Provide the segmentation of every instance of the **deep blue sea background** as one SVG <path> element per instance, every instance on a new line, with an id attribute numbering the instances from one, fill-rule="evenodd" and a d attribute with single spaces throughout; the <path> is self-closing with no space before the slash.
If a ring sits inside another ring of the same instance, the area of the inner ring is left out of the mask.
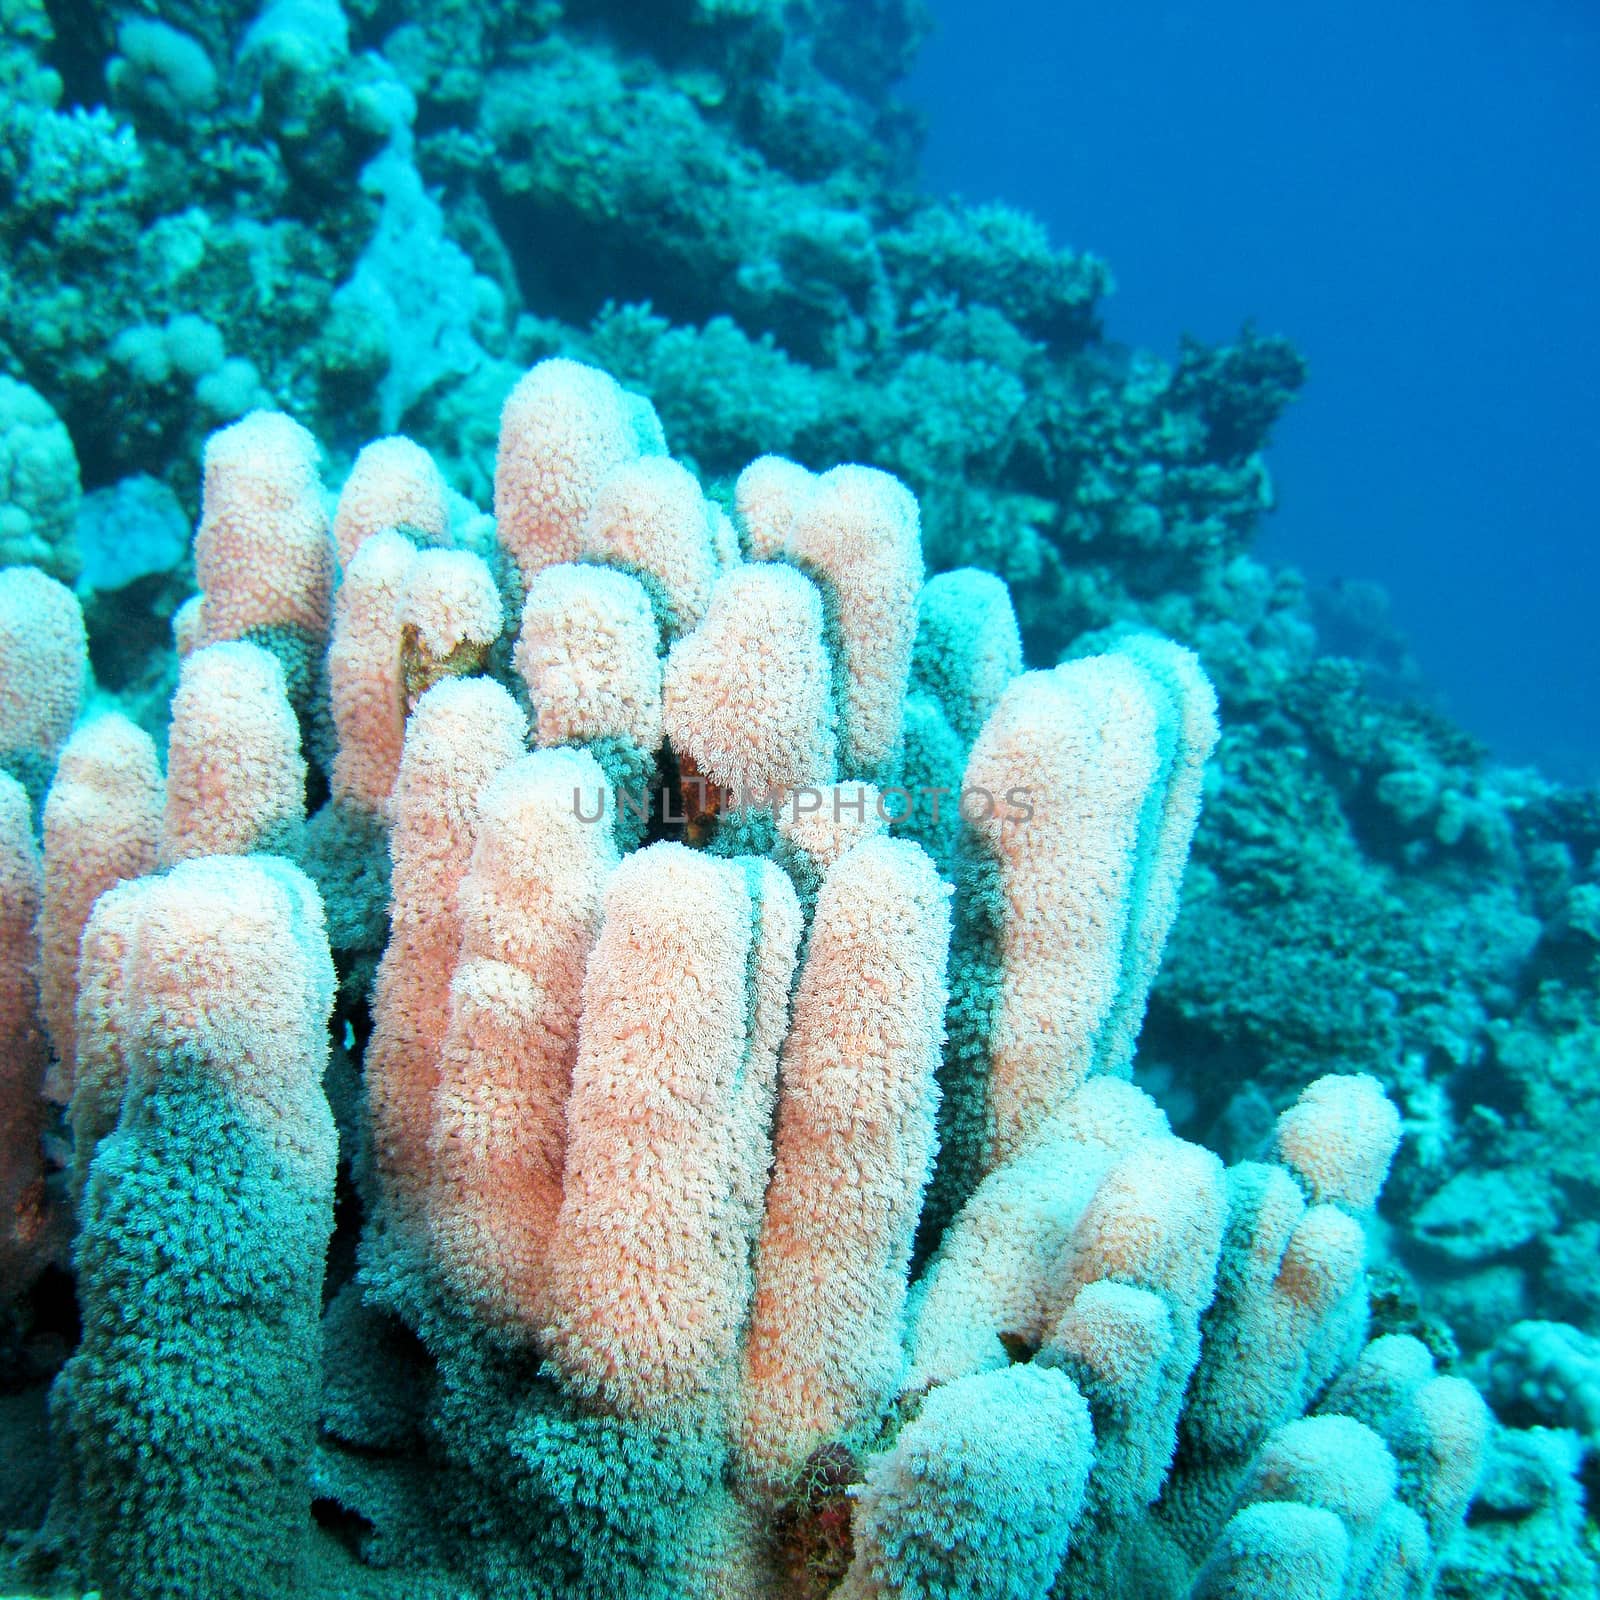
<path id="1" fill-rule="evenodd" d="M 930 124 L 924 173 L 936 188 L 1012 202 L 1043 216 L 1056 240 L 1107 257 L 1120 287 L 1106 307 L 1109 337 L 1174 355 L 1180 331 L 1223 342 L 1246 320 L 1292 338 L 1310 361 L 1311 381 L 1278 429 L 1270 457 L 1280 502 L 1261 549 L 1321 580 L 1378 579 L 1443 707 L 1508 760 L 1536 760 L 1569 779 L 1600 779 L 1600 192 L 1600 9 L 1589 0 L 1313 0 L 1117 0 L 1112 4 L 1054 0 L 931 0 L 938 24 L 907 90 Z"/>

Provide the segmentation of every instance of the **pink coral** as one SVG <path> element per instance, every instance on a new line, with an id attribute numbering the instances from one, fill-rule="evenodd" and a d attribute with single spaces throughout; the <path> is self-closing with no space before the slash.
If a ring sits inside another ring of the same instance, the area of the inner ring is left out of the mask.
<path id="1" fill-rule="evenodd" d="M 428 453 L 408 438 L 394 436 L 371 442 L 360 451 L 338 499 L 332 529 L 339 565 L 346 571 L 362 542 L 381 530 L 400 530 L 426 545 L 446 542 L 450 528 L 448 490 L 441 473 Z"/>
<path id="2" fill-rule="evenodd" d="M 836 775 L 837 743 L 833 719 L 831 668 L 824 645 L 822 600 L 815 586 L 794 569 L 774 564 L 737 567 L 719 579 L 702 625 L 672 646 L 664 678 L 663 710 L 667 734 L 679 756 L 687 756 L 710 782 L 737 790 L 763 791 L 831 782 Z"/>
<path id="3" fill-rule="evenodd" d="M 891 475 L 863 466 L 841 466 L 824 473 L 800 505 L 786 538 L 783 554 L 828 584 L 843 662 L 845 725 L 841 732 L 842 763 L 847 776 L 872 776 L 894 765 L 900 750 L 904 696 L 909 675 L 923 569 L 918 506 L 910 491 Z"/>
<path id="4" fill-rule="evenodd" d="M 400 759 L 408 707 L 438 680 L 477 671 L 502 630 L 500 595 L 486 564 L 472 552 L 447 549 L 417 550 L 408 538 L 393 529 L 380 529 L 368 535 L 354 553 L 336 597 L 327 668 L 330 703 L 337 739 L 330 784 L 337 802 L 386 818 Z"/>
<path id="5" fill-rule="evenodd" d="M 749 555 L 754 559 L 772 559 L 780 554 L 799 509 L 818 482 L 815 475 L 799 464 L 779 456 L 765 455 L 749 463 L 740 473 L 735 486 L 734 509 Z"/>
<path id="6" fill-rule="evenodd" d="M 1276 1134 L 1278 1157 L 1303 1180 L 1314 1200 L 1336 1202 L 1360 1211 L 1373 1208 L 1401 1136 L 1398 1112 L 1372 1076 L 1328 1076 L 1313 1082 L 1278 1120 Z"/>
<path id="7" fill-rule="evenodd" d="M 544 747 L 608 738 L 626 738 L 644 751 L 654 751 L 661 738 L 661 668 L 657 652 L 657 628 L 641 583 L 628 574 L 597 566 L 563 564 L 542 569 L 529 584 L 514 659 L 533 703 L 537 742 Z"/>
<path id="8" fill-rule="evenodd" d="M 566 1100 L 577 1050 L 584 968 L 599 926 L 603 888 L 617 858 L 609 827 L 580 821 L 574 795 L 602 784 L 600 769 L 585 751 L 545 751 L 513 761 L 484 787 L 473 859 L 458 896 L 462 932 L 461 959 L 452 980 L 449 1023 L 442 1042 L 432 1138 L 429 1219 L 438 1262 L 447 1280 L 489 1324 L 526 1340 L 536 1334 L 550 1315 L 547 1250 L 562 1200 Z"/>
<path id="9" fill-rule="evenodd" d="M 756 1291 L 744 1356 L 743 1443 L 746 1462 L 768 1477 L 784 1479 L 818 1446 L 875 1424 L 899 1385 L 905 1281 L 923 1185 L 931 1168 L 949 929 L 948 891 L 920 847 L 879 838 L 866 840 L 841 857 L 823 881 L 781 1064 L 782 1084 L 773 1169 L 760 1236 Z"/>
<path id="10" fill-rule="evenodd" d="M 0 569 L 0 762 L 20 757 L 48 767 L 69 735 L 78 714 L 88 667 L 88 647 L 81 610 L 70 589 L 31 566 Z"/>
<path id="11" fill-rule="evenodd" d="M 416 552 L 406 537 L 392 530 L 380 530 L 367 537 L 352 556 L 336 597 L 327 668 L 331 712 L 337 739 L 329 785 L 337 803 L 386 817 L 404 742 L 406 709 L 403 679 L 400 611 L 408 572 Z"/>
<path id="12" fill-rule="evenodd" d="M 988 1175 L 953 1222 L 927 1275 L 911 1341 L 907 1385 L 914 1390 L 1004 1362 L 1006 1339 L 1031 1348 L 1042 1347 L 1075 1298 L 1103 1270 L 1159 1291 L 1174 1311 L 1195 1318 L 1207 1300 L 1222 1214 L 1221 1174 L 1214 1156 L 1172 1138 L 1164 1116 L 1147 1095 L 1118 1080 L 1096 1077 L 1058 1108 L 1028 1146 Z"/>
<path id="13" fill-rule="evenodd" d="M 582 1032 L 569 1107 L 565 1194 L 551 1248 L 554 1356 L 575 1386 L 595 1392 L 625 1416 L 650 1416 L 715 1400 L 731 1379 L 751 1290 L 749 1256 L 758 1225 L 776 1058 L 801 920 L 791 887 L 778 870 L 761 863 L 753 886 L 741 868 L 671 844 L 657 844 L 625 859 L 610 879 L 602 925 L 586 978 Z M 746 981 L 751 970 L 771 972 L 754 997 L 753 1016 Z"/>
<path id="14" fill-rule="evenodd" d="M 311 435 L 285 414 L 257 411 L 211 437 L 205 449 L 202 518 L 195 539 L 196 576 L 204 597 L 202 643 L 242 639 L 259 630 L 289 628 L 320 644 L 329 626 L 334 554 L 318 473 L 319 450 Z"/>
<path id="15" fill-rule="evenodd" d="M 668 456 L 650 456 L 616 466 L 601 483 L 581 528 L 583 553 L 588 559 L 608 562 L 643 579 L 660 598 L 667 638 L 674 638 L 696 625 L 707 610 L 712 587 L 728 553 L 720 549 L 716 508 L 706 501 L 693 474 Z"/>
<path id="16" fill-rule="evenodd" d="M 1136 635 L 1118 642 L 1116 654 L 1134 662 L 1143 674 L 1160 722 L 1165 769 L 1159 783 L 1158 810 L 1141 831 L 1142 893 L 1134 900 L 1123 962 L 1123 979 L 1099 1052 L 1098 1070 L 1122 1074 L 1130 1071 L 1148 992 L 1155 978 L 1178 907 L 1183 874 L 1200 811 L 1204 770 L 1219 737 L 1216 694 L 1194 653 L 1156 635 Z"/>
<path id="17" fill-rule="evenodd" d="M 471 551 L 438 549 L 419 552 L 409 566 L 399 616 L 405 650 L 408 702 L 441 677 L 479 670 L 489 649 L 499 637 L 504 617 L 499 592 L 486 563 Z"/>
<path id="18" fill-rule="evenodd" d="M 888 812 L 880 792 L 873 784 L 849 781 L 792 793 L 776 809 L 776 823 L 780 836 L 804 851 L 825 870 L 848 851 L 863 840 L 886 832 Z"/>
<path id="19" fill-rule="evenodd" d="M 44 896 L 40 924 L 42 1009 L 61 1069 L 51 1092 L 64 1101 L 71 1095 L 75 1072 L 79 942 L 97 898 L 114 884 L 155 870 L 165 793 L 156 748 L 148 734 L 118 713 L 90 720 L 76 732 L 63 751 L 43 812 Z"/>
<path id="20" fill-rule="evenodd" d="M 1118 1081 L 1096 1079 L 1060 1108 L 1040 1137 L 1022 1153 L 988 1175 L 955 1219 L 926 1275 L 920 1305 L 911 1332 L 906 1386 L 913 1391 L 1006 1361 L 1006 1337 L 1037 1348 L 1050 1332 L 1059 1260 L 1098 1181 L 1118 1154 L 1168 1134 L 1166 1119 L 1149 1097 Z"/>
<path id="21" fill-rule="evenodd" d="M 373 1158 L 385 1197 L 409 1216 L 425 1185 L 439 1056 L 449 1021 L 451 977 L 462 945 L 457 892 L 470 864 L 480 822 L 480 798 L 487 782 L 524 752 L 525 720 L 506 690 L 486 679 L 447 679 L 423 695 L 410 718 L 393 798 L 391 936 L 377 973 L 373 995 L 374 1028 L 366 1050 L 364 1072 L 372 1128 Z"/>
<path id="22" fill-rule="evenodd" d="M 1136 873 L 1141 813 L 1160 773 L 1157 718 L 1143 677 L 1131 663 L 1115 657 L 1094 657 L 1019 678 L 1008 687 L 973 748 L 964 779 L 968 789 L 991 797 L 985 814 L 973 828 L 998 859 L 1009 907 L 1003 933 L 1001 997 L 992 1037 L 987 1165 L 997 1165 L 1018 1151 L 1054 1108 L 1067 1100 L 1090 1073 L 1118 995 Z"/>
<path id="23" fill-rule="evenodd" d="M 42 1084 L 48 1057 L 37 1013 L 37 946 L 35 927 L 41 896 L 42 865 L 33 839 L 29 798 L 19 782 L 0 772 L 0 1278 L 9 1293 L 22 1287 L 42 1263 L 48 1249 L 50 1230 L 40 1145 L 43 1122 Z"/>
<path id="24" fill-rule="evenodd" d="M 185 659 L 204 642 L 204 609 L 203 596 L 196 594 L 188 597 L 174 612 L 171 621 L 171 628 L 175 652 L 180 662 Z"/>
<path id="25" fill-rule="evenodd" d="M 232 642 L 202 647 L 185 660 L 173 699 L 160 862 L 164 865 L 210 854 L 244 854 L 261 849 L 284 848 L 304 818 L 306 769 L 300 746 L 298 722 L 287 698 L 283 671 L 274 655 L 252 643 Z"/>
<path id="26" fill-rule="evenodd" d="M 1192 1600 L 1251 1600 L 1272 1595 L 1285 1600 L 1340 1600 L 1344 1593 L 1350 1539 L 1337 1515 L 1324 1509 L 1293 1503 L 1262 1502 L 1236 1512 L 1223 1529 L 1192 1589 Z"/>
<path id="27" fill-rule="evenodd" d="M 143 897 L 153 879 L 132 879 L 107 889 L 97 900 L 80 939 L 75 1016 L 76 1065 L 69 1119 L 73 1134 L 72 1189 L 81 1199 L 97 1144 L 117 1125 L 128 1078 L 130 1045 L 126 1001 L 126 960 Z"/>
<path id="28" fill-rule="evenodd" d="M 208 1078 L 224 1092 L 232 1115 L 269 1145 L 276 1171 L 291 1175 L 307 1190 L 331 1189 L 338 1139 L 321 1085 L 334 983 L 320 899 L 301 871 L 282 859 L 214 857 L 186 862 L 148 884 L 136 899 L 124 962 L 125 1027 L 133 1048 L 128 1094 L 147 1093 L 155 1074 L 200 1061 Z"/>
<path id="29" fill-rule="evenodd" d="M 501 414 L 495 478 L 495 507 L 499 540 L 527 579 L 546 566 L 576 560 L 583 552 L 583 523 L 606 476 L 615 466 L 663 448 L 659 426 L 647 404 L 622 390 L 607 374 L 562 357 L 540 362 L 520 380 L 507 399 Z"/>
<path id="30" fill-rule="evenodd" d="M 1057 1269 L 1060 1277 L 1053 1293 L 1057 1306 L 1071 1300 L 1083 1285 L 1110 1278 L 1155 1289 L 1193 1318 L 1209 1304 L 1226 1211 L 1223 1165 L 1212 1152 L 1173 1137 L 1148 1140 L 1115 1160 L 1105 1173 L 1074 1229 L 1071 1245 Z"/>
<path id="31" fill-rule="evenodd" d="M 1207 1319 L 1205 1347 L 1190 1398 L 1186 1427 L 1210 1456 L 1239 1465 L 1240 1458 L 1276 1423 L 1294 1416 L 1360 1346 L 1367 1311 L 1362 1285 L 1366 1240 L 1361 1221 L 1337 1203 L 1307 1203 L 1300 1185 L 1282 1165 L 1246 1164 L 1230 1175 L 1229 1243 L 1217 1301 Z M 1327 1193 L 1348 1195 L 1367 1192 L 1379 1150 L 1386 1170 L 1390 1145 L 1349 1136 L 1348 1106 L 1368 1093 L 1356 1079 L 1318 1079 L 1279 1122 L 1304 1149 L 1316 1144 L 1319 1127 L 1328 1135 L 1321 1171 Z M 1364 1126 L 1381 1134 L 1382 1118 L 1374 1114 L 1364 1117 Z"/>

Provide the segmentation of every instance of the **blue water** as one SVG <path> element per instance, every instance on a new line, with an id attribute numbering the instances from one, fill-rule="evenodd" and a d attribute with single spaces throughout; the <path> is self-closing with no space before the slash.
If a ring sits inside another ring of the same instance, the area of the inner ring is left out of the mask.
<path id="1" fill-rule="evenodd" d="M 1116 0 L 1112 5 L 1040 0 L 931 0 L 938 24 L 907 90 L 929 119 L 926 177 L 973 200 L 1002 196 L 1043 216 L 1058 240 L 1106 256 L 1120 286 L 1105 310 L 1111 337 L 1173 353 L 1180 331 L 1225 341 L 1246 317 L 1294 339 L 1311 362 L 1311 383 L 1279 428 L 1271 458 L 1281 502 L 1261 549 L 1320 578 L 1376 578 L 1391 592 L 1395 614 L 1449 711 L 1502 755 L 1593 780 L 1600 766 L 1600 370 L 1600 10 L 1585 0 L 1343 0 L 1340 5 L 1254 0 Z"/>

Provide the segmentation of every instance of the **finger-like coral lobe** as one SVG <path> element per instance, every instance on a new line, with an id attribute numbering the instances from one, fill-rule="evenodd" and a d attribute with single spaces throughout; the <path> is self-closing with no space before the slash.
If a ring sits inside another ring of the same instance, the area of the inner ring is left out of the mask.
<path id="1" fill-rule="evenodd" d="M 583 1025 L 568 1114 L 566 1190 L 552 1245 L 555 1357 L 570 1381 L 629 1416 L 641 1417 L 716 1396 L 729 1381 L 751 1293 L 750 1253 L 757 1231 L 778 1044 L 776 1029 L 760 1027 L 761 998 L 746 987 L 770 963 L 784 993 L 800 927 L 793 892 L 779 873 L 709 859 L 676 845 L 660 843 L 626 860 L 612 877 L 585 988 Z"/>
<path id="2" fill-rule="evenodd" d="M 889 474 L 856 465 L 825 472 L 799 505 L 784 542 L 783 554 L 826 584 L 843 670 L 842 760 L 852 774 L 870 777 L 893 766 L 899 754 L 902 728 L 902 709 L 916 627 L 917 596 L 923 576 L 918 507 L 908 490 Z"/>
<path id="3" fill-rule="evenodd" d="M 300 747 L 300 729 L 288 696 L 283 670 L 274 654 L 249 642 L 229 642 L 202 647 L 185 660 L 173 702 L 160 856 L 163 865 L 208 855 L 293 849 L 295 829 L 304 821 L 306 768 Z"/>
<path id="4" fill-rule="evenodd" d="M 776 564 L 741 566 L 718 580 L 702 625 L 674 646 L 666 663 L 663 702 L 665 731 L 676 752 L 693 760 L 699 772 L 715 784 L 741 793 L 794 789 L 833 781 L 837 758 L 832 672 L 825 647 L 823 605 L 815 586 L 792 568 Z"/>
<path id="5" fill-rule="evenodd" d="M 567 1101 L 577 1049 L 585 964 L 600 924 L 603 892 L 617 856 L 608 825 L 582 822 L 573 794 L 594 790 L 603 780 L 596 762 L 582 751 L 551 750 L 520 758 L 502 770 L 483 790 L 479 833 L 458 896 L 462 924 L 461 959 L 451 982 L 449 1023 L 442 1043 L 431 1143 L 430 1226 L 439 1269 L 485 1320 L 520 1340 L 533 1339 L 550 1319 L 550 1250 L 563 1195 Z"/>
<path id="6" fill-rule="evenodd" d="M 562 564 L 542 568 L 528 585 L 515 661 L 535 710 L 535 735 L 541 747 L 620 739 L 652 752 L 660 740 L 661 668 L 657 653 L 657 628 L 644 587 L 627 573 L 597 566 Z"/>
<path id="7" fill-rule="evenodd" d="M 438 1077 L 438 1053 L 448 1027 L 450 980 L 462 941 L 457 892 L 469 866 L 480 820 L 479 797 L 486 782 L 523 752 L 525 720 L 507 692 L 486 679 L 448 680 L 423 695 L 410 719 L 393 799 L 391 938 L 377 973 L 373 995 L 374 1029 L 366 1050 L 364 1078 L 372 1130 L 372 1161 L 387 1204 L 401 1217 L 412 1213 L 425 1186 L 433 1099 Z"/>
<path id="8" fill-rule="evenodd" d="M 78 1260 L 83 1340 L 58 1382 L 55 1404 L 65 1431 L 66 1491 L 78 1513 L 90 1577 L 108 1592 L 166 1600 L 207 1595 L 289 1596 L 305 1582 L 311 1524 L 310 1468 L 317 1394 L 315 1350 L 337 1154 L 334 1124 L 321 1088 L 334 978 L 316 892 L 296 868 L 273 858 L 218 858 L 183 864 L 139 894 L 123 950 L 118 1024 L 130 1069 L 116 1127 L 100 1144 L 84 1191 Z"/>
<path id="9" fill-rule="evenodd" d="M 659 424 L 647 402 L 622 390 L 608 375 L 562 357 L 542 362 L 522 378 L 506 401 L 501 417 L 495 476 L 495 506 L 501 542 L 527 579 L 546 566 L 578 559 L 584 548 L 583 525 L 610 470 L 663 448 Z"/>
<path id="10" fill-rule="evenodd" d="M 367 539 L 384 530 L 400 531 L 424 546 L 444 543 L 449 533 L 448 489 L 429 453 L 407 438 L 397 436 L 373 441 L 360 451 L 340 493 L 331 529 L 340 566 L 347 573 L 359 548 Z"/>
<path id="11" fill-rule="evenodd" d="M 318 475 L 319 449 L 308 431 L 282 413 L 256 412 L 212 437 L 205 451 L 203 516 L 195 540 L 196 576 L 203 594 L 203 641 L 209 643 L 247 638 L 266 630 L 290 628 L 319 643 L 328 629 L 334 553 Z"/>
<path id="12" fill-rule="evenodd" d="M 43 813 L 44 895 L 39 924 L 41 951 L 41 1006 L 60 1068 L 55 1093 L 64 1101 L 71 1096 L 76 1065 L 76 1017 L 80 939 L 95 903 L 105 891 L 122 880 L 136 879 L 154 868 L 161 834 L 164 797 L 162 776 L 155 745 L 148 734 L 118 713 L 89 720 L 64 747 Z"/>
<path id="13" fill-rule="evenodd" d="M 922 1191 L 932 1161 L 937 1068 L 942 1029 L 948 892 L 925 855 L 912 844 L 870 838 L 840 857 L 822 883 L 783 1055 L 774 1163 L 760 1235 L 755 1299 L 744 1354 L 743 1452 L 754 1469 L 781 1481 L 822 1444 L 853 1439 L 875 1426 L 894 1394 L 901 1374 L 904 1283 Z"/>
<path id="14" fill-rule="evenodd" d="M 47 1205 L 40 1140 L 45 1121 L 42 1095 L 48 1055 L 38 1016 L 36 920 L 42 895 L 42 865 L 32 833 L 28 795 L 18 781 L 0 772 L 0 1262 L 8 1282 L 20 1285 L 30 1280 L 46 1260 Z"/>
<path id="15" fill-rule="evenodd" d="M 0 568 L 0 770 L 10 771 L 36 793 L 41 793 L 58 753 L 70 733 L 81 706 L 88 666 L 88 645 L 82 613 L 73 592 L 33 567 Z"/>

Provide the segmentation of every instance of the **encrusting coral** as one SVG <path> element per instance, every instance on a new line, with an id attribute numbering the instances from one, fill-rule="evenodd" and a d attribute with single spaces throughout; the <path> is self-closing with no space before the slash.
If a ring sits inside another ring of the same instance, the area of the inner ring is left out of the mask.
<path id="1" fill-rule="evenodd" d="M 65 887 L 49 940 L 83 926 L 77 972 L 48 981 L 67 1082 L 84 1335 L 53 1396 L 62 1481 L 28 1568 L 138 1598 L 345 1592 L 629 1596 L 1422 1596 L 1466 1506 L 1488 1426 L 1482 1401 L 1409 1338 L 1368 1338 L 1364 1229 L 1399 1137 L 1399 1117 L 1370 1077 L 1321 1078 L 1284 1114 L 1262 1159 L 1231 1166 L 1181 1138 L 1128 1075 L 1217 738 L 1215 695 L 1192 654 L 1146 634 L 1045 672 L 1023 671 L 1016 618 L 997 579 L 963 571 L 924 584 L 916 499 L 885 472 L 755 462 L 725 511 L 666 456 L 653 410 L 601 372 L 556 359 L 532 370 L 505 404 L 497 476 L 498 544 L 458 545 L 421 453 L 395 439 L 366 452 L 330 523 L 309 438 L 282 416 L 247 416 L 208 450 L 200 627 L 178 685 L 160 839 L 150 754 L 109 723 L 76 736 L 45 806 L 48 835 L 126 791 L 128 835 Z M 29 905 L 0 946 L 5 1026 L 42 1072 Z M 6 779 L 8 880 L 39 894 L 26 792 Z M 312 1502 L 361 1529 L 335 1578 Z M 351 1181 L 333 1252 L 336 1161 Z M 28 1116 L 36 1086 L 18 1083 L 6 1114 Z"/>

